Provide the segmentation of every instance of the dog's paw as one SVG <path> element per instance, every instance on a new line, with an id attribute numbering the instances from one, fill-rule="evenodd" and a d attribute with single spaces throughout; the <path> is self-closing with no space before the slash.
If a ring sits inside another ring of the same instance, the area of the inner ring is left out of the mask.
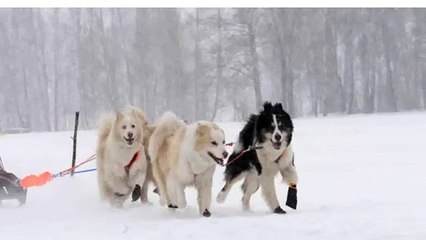
<path id="1" fill-rule="evenodd" d="M 205 217 L 210 217 L 211 215 L 210 211 L 207 209 L 205 209 L 202 215 Z"/>
<path id="2" fill-rule="evenodd" d="M 160 197 L 159 202 L 161 206 L 163 206 L 167 205 L 167 201 L 166 198 L 165 198 L 161 196 Z"/>
<path id="3" fill-rule="evenodd" d="M 115 196 L 120 198 L 125 196 L 127 194 L 123 194 L 118 192 L 114 192 L 114 194 Z"/>
<path id="4" fill-rule="evenodd" d="M 273 212 L 276 214 L 286 214 L 286 212 L 279 206 L 275 208 Z"/>
<path id="5" fill-rule="evenodd" d="M 138 200 L 141 196 L 141 189 L 140 185 L 136 184 L 134 189 L 132 193 L 132 202 L 134 202 Z"/>
<path id="6" fill-rule="evenodd" d="M 145 199 L 146 200 L 142 200 L 141 198 L 141 203 L 145 205 L 153 205 L 153 203 Z"/>
<path id="7" fill-rule="evenodd" d="M 219 203 L 224 203 L 224 202 L 226 198 L 226 195 L 222 190 L 218 195 L 216 199 L 216 202 Z"/>
<path id="8" fill-rule="evenodd" d="M 170 204 L 169 203 L 168 208 L 172 209 L 176 209 L 179 207 L 176 205 Z"/>

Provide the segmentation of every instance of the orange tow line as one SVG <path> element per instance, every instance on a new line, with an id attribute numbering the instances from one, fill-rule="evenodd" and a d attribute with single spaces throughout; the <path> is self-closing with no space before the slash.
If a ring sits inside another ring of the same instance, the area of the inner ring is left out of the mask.
<path id="1" fill-rule="evenodd" d="M 87 163 L 96 159 L 96 157 L 94 153 L 93 155 L 84 161 L 79 164 L 75 166 L 62 171 L 56 174 L 52 174 L 52 173 L 47 171 L 37 175 L 34 174 L 27 176 L 20 180 L 20 185 L 24 188 L 34 187 L 38 186 L 42 186 L 51 181 L 56 177 L 61 177 L 70 174 L 72 171 L 86 163 Z"/>

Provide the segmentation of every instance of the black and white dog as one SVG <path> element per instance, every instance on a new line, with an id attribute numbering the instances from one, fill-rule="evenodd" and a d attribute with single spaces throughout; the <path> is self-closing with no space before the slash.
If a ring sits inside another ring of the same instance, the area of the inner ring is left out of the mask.
<path id="1" fill-rule="evenodd" d="M 264 109 L 258 114 L 252 114 L 244 127 L 239 134 L 239 138 L 229 159 L 225 172 L 225 179 L 226 183 L 217 197 L 217 202 L 223 203 L 232 186 L 239 180 L 244 179 L 242 187 L 243 192 L 242 203 L 245 210 L 250 210 L 250 201 L 251 195 L 257 191 L 260 185 L 263 197 L 271 211 L 275 213 L 286 213 L 280 206 L 276 194 L 274 181 L 274 177 L 280 172 L 284 180 L 289 186 L 287 198 L 287 205 L 295 209 L 297 204 L 297 192 L 296 188 L 298 179 L 297 173 L 294 164 L 294 154 L 292 150 L 291 143 L 293 131 L 293 124 L 290 116 L 283 108 L 280 102 L 273 105 L 266 101 L 263 106 Z M 243 151 L 252 147 L 251 150 L 244 152 Z"/>

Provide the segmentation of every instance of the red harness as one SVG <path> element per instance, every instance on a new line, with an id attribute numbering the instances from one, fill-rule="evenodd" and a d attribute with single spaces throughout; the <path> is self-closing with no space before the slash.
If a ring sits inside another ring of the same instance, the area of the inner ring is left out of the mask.
<path id="1" fill-rule="evenodd" d="M 140 153 L 139 151 L 135 153 L 131 160 L 124 168 L 126 172 L 126 174 L 129 174 L 130 169 L 135 162 L 140 159 Z"/>

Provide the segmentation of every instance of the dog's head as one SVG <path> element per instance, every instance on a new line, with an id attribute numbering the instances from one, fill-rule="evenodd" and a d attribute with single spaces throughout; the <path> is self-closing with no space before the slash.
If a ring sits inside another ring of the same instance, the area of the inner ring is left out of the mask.
<path id="1" fill-rule="evenodd" d="M 217 125 L 210 122 L 200 121 L 196 123 L 196 128 L 195 150 L 201 154 L 205 159 L 208 159 L 218 164 L 222 165 L 225 159 L 227 158 L 228 154 L 226 150 L 225 142 L 225 138 L 224 131 Z"/>
<path id="2" fill-rule="evenodd" d="M 273 105 L 269 102 L 265 102 L 263 107 L 264 109 L 259 114 L 256 122 L 256 126 L 255 130 L 256 140 L 260 143 L 264 143 L 270 141 L 272 144 L 273 148 L 277 150 L 285 148 L 291 143 L 293 130 L 293 124 L 290 116 L 282 107 L 281 103 L 277 103 Z"/>
<path id="3" fill-rule="evenodd" d="M 118 112 L 116 115 L 116 119 L 114 127 L 114 130 L 116 137 L 123 141 L 126 146 L 131 147 L 137 143 L 141 142 L 143 135 L 142 123 L 138 117 L 131 113 L 125 112 Z"/>

